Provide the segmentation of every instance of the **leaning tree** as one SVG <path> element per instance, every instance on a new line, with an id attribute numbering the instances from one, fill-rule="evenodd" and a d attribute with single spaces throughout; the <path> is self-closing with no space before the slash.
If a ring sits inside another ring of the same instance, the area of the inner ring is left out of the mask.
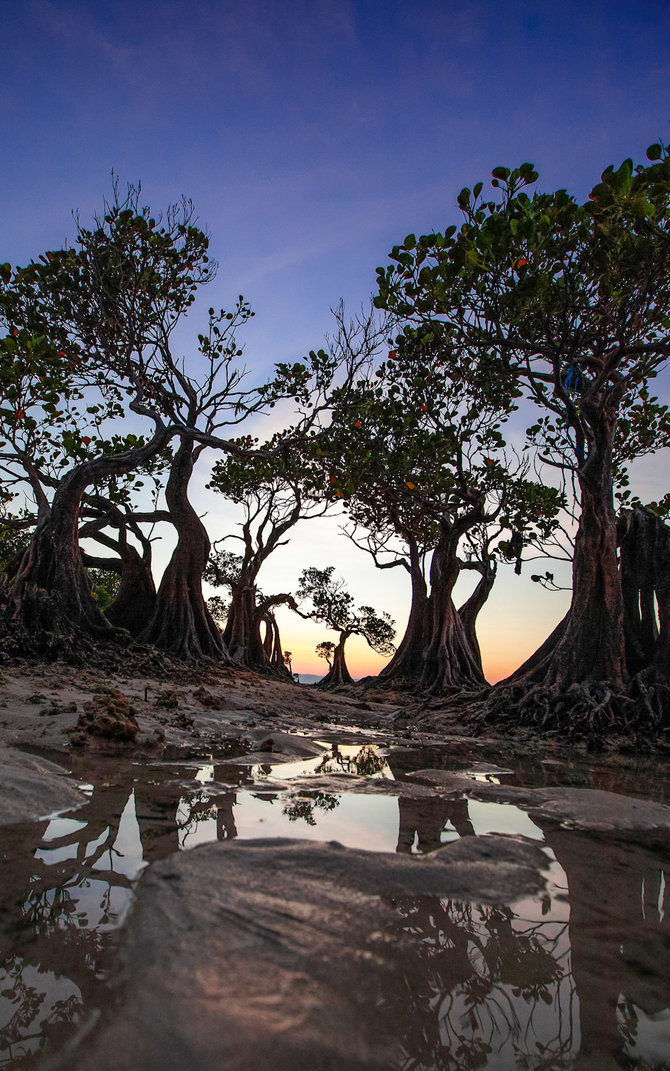
<path id="1" fill-rule="evenodd" d="M 4 402 L 9 402 L 6 426 L 13 465 L 22 465 L 37 507 L 37 527 L 15 575 L 5 583 L 2 594 L 3 626 L 27 648 L 72 653 L 88 639 L 111 639 L 116 632 L 92 598 L 79 547 L 78 531 L 82 498 L 89 488 L 144 465 L 165 448 L 173 434 L 157 369 L 165 340 L 193 301 L 196 287 L 211 278 L 207 236 L 194 225 L 191 205 L 185 202 L 168 210 L 164 220 L 156 220 L 139 203 L 139 190 L 131 190 L 123 200 L 115 187 L 113 200 L 90 229 L 79 225 L 74 246 L 50 252 L 23 268 L 1 267 L 0 314 L 5 331 L 2 359 L 14 358 L 13 367 L 3 378 Z M 73 399 L 85 403 L 91 417 L 99 422 L 99 406 L 110 421 L 130 413 L 149 422 L 150 434 L 143 439 L 133 433 L 91 452 L 92 438 L 78 421 L 64 428 Z M 54 425 L 66 449 L 57 479 L 51 470 L 48 488 L 42 478 L 51 453 L 40 448 L 39 436 L 51 438 Z M 25 430 L 32 433 L 32 443 L 16 434 Z M 28 407 L 19 401 L 24 391 Z"/>
<path id="2" fill-rule="evenodd" d="M 541 711 L 566 709 L 564 697 L 570 688 L 572 712 L 578 709 L 577 690 L 586 706 L 608 717 L 628 678 L 624 649 L 623 603 L 612 492 L 612 457 L 618 419 L 636 401 L 670 354 L 670 160 L 667 147 L 658 144 L 648 150 L 649 163 L 637 165 L 627 159 L 618 170 L 608 167 L 584 204 L 563 190 L 530 195 L 525 191 L 538 177 L 530 163 L 514 170 L 495 168 L 492 181 L 499 195 L 483 201 L 481 183 L 460 193 L 458 202 L 466 217 L 461 227 L 416 238 L 413 234 L 391 252 L 392 265 L 378 270 L 378 304 L 408 319 L 417 331 L 439 338 L 456 375 L 463 374 L 462 355 L 481 364 L 501 365 L 540 410 L 533 434 L 559 452 L 578 480 L 581 512 L 575 544 L 571 609 L 563 625 L 515 685 L 520 694 L 532 693 L 526 708 L 534 721 Z M 656 695 L 661 706 L 669 699 L 663 684 Z"/>
<path id="3" fill-rule="evenodd" d="M 200 336 L 201 366 L 191 375 L 174 347 L 174 330 L 194 301 L 197 288 L 213 276 L 206 234 L 196 225 L 191 204 L 184 200 L 157 219 L 140 202 L 140 190 L 131 188 L 123 199 L 115 186 L 113 199 L 90 229 L 79 224 L 73 246 L 50 252 L 23 268 L 0 265 L 0 384 L 3 393 L 1 461 L 20 477 L 34 501 L 37 524 L 28 547 L 13 575 L 3 579 L 0 607 L 1 629 L 21 648 L 75 655 L 92 640 L 127 642 L 128 636 L 104 617 L 92 596 L 78 542 L 83 498 L 90 490 L 151 463 L 177 437 L 167 490 L 168 508 L 178 533 L 178 546 L 157 595 L 155 613 L 139 637 L 184 657 L 223 656 L 223 643 L 202 598 L 201 577 L 209 549 L 209 540 L 187 497 L 188 482 L 198 453 L 206 447 L 241 453 L 244 447 L 226 435 L 248 415 L 289 396 L 298 402 L 299 414 L 284 443 L 290 445 L 328 404 L 328 393 L 340 366 L 335 352 L 314 351 L 305 362 L 277 366 L 271 382 L 250 391 L 242 388 L 233 328 L 251 314 L 241 298 L 235 313 L 210 311 L 208 333 Z M 104 434 L 103 425 L 120 421 L 133 422 L 119 435 Z M 64 446 L 56 472 L 51 462 L 53 450 Z M 80 402 L 88 417 L 79 421 L 72 406 Z M 99 434 L 89 435 L 87 422 L 94 421 Z M 55 427 L 61 442 L 56 446 L 50 441 Z M 353 371 L 347 366 L 342 377 L 344 383 Z"/>
<path id="4" fill-rule="evenodd" d="M 302 614 L 326 625 L 338 633 L 338 641 L 333 650 L 332 663 L 326 676 L 316 686 L 325 688 L 354 683 L 345 662 L 345 645 L 348 638 L 354 634 L 364 638 L 370 647 L 379 654 L 390 655 L 394 650 L 395 623 L 386 612 L 378 613 L 372 607 L 365 605 L 355 608 L 353 596 L 345 589 L 344 581 L 334 576 L 334 566 L 323 569 L 312 567 L 303 570 L 297 595 L 300 600 L 304 600 L 309 608 Z"/>

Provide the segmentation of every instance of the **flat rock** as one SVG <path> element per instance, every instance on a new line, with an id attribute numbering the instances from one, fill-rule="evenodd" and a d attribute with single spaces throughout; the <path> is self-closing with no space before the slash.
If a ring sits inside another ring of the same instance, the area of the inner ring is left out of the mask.
<path id="1" fill-rule="evenodd" d="M 552 819 L 581 830 L 599 832 L 643 832 L 670 831 L 670 806 L 652 801 L 630 797 L 603 790 L 556 787 L 540 789 L 530 789 L 478 784 L 472 795 L 479 799 L 516 803 L 534 816 Z"/>
<path id="2" fill-rule="evenodd" d="M 0 750 L 0 824 L 10 824 L 30 821 L 45 817 L 56 811 L 72 808 L 84 802 L 87 798 L 65 774 L 61 767 L 45 759 L 2 746 Z"/>
<path id="3" fill-rule="evenodd" d="M 406 1006 L 408 975 L 426 952 L 416 926 L 438 896 L 499 904 L 542 889 L 541 869 L 547 860 L 536 844 L 516 837 L 493 836 L 460 840 L 427 857 L 412 858 L 346 849 L 334 844 L 277 840 L 210 844 L 155 864 L 143 877 L 124 938 L 125 965 L 121 1001 L 88 1038 L 69 1067 L 71 1071 L 118 1071 L 119 1066 L 141 1071 L 309 1071 L 388 1070 L 401 1055 L 397 1008 Z"/>
<path id="4" fill-rule="evenodd" d="M 477 800 L 514 804 L 529 812 L 532 816 L 554 820 L 581 830 L 597 832 L 641 832 L 670 831 L 670 806 L 652 801 L 597 789 L 585 789 L 569 787 L 530 788 L 492 784 L 472 780 L 467 774 L 427 769 L 412 774 L 412 778 L 424 785 L 431 785 L 442 794 L 464 794 Z"/>
<path id="5" fill-rule="evenodd" d="M 441 794 L 454 795 L 461 795 L 471 790 L 475 783 L 474 779 L 464 771 L 456 771 L 423 769 L 411 773 L 412 782 L 431 786 Z"/>
<path id="6" fill-rule="evenodd" d="M 287 787 L 304 792 L 321 792 L 337 794 L 346 793 L 369 795 L 384 795 L 416 799 L 453 795 L 446 788 L 436 787 L 426 784 L 383 777 L 366 777 L 339 772 L 326 775 L 316 775 L 301 777 L 298 785 L 289 783 Z M 456 795 L 462 795 L 465 787 L 472 785 L 471 779 L 463 778 L 457 785 Z"/>

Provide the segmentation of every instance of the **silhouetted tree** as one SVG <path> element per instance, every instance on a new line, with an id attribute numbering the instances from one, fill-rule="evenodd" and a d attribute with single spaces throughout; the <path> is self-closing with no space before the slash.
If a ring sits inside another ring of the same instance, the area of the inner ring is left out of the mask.
<path id="1" fill-rule="evenodd" d="M 322 570 L 315 567 L 306 568 L 301 574 L 298 598 L 309 602 L 311 606 L 305 615 L 325 624 L 339 634 L 338 642 L 334 649 L 332 665 L 327 675 L 318 683 L 317 687 L 331 687 L 354 682 L 346 666 L 344 651 L 347 639 L 352 635 L 361 635 L 373 650 L 381 654 L 391 654 L 394 649 L 393 639 L 395 634 L 393 621 L 385 611 L 380 615 L 370 606 L 354 607 L 354 599 L 345 589 L 343 580 L 333 577 L 334 570 L 332 566 Z"/>
<path id="2" fill-rule="evenodd" d="M 391 253 L 392 265 L 379 269 L 378 305 L 406 319 L 420 338 L 427 336 L 449 366 L 455 383 L 467 377 L 470 364 L 497 370 L 535 402 L 541 412 L 530 433 L 548 458 L 574 472 L 579 485 L 581 512 L 575 547 L 571 610 L 563 626 L 516 682 L 517 695 L 540 685 L 523 708 L 532 721 L 557 707 L 567 690 L 581 685 L 581 707 L 572 690 L 571 709 L 577 721 L 595 707 L 606 723 L 612 712 L 612 695 L 621 692 L 628 677 L 624 651 L 623 601 L 616 551 L 616 525 L 612 497 L 612 459 L 617 427 L 644 398 L 648 383 L 670 354 L 667 309 L 670 297 L 670 160 L 667 147 L 659 144 L 648 149 L 649 163 L 636 166 L 628 159 L 616 170 L 609 166 L 583 205 L 563 190 L 527 195 L 526 188 L 538 179 L 532 165 L 493 169 L 493 185 L 499 192 L 497 199 L 481 200 L 482 183 L 460 192 L 458 202 L 465 215 L 464 225 L 418 238 L 411 234 Z M 647 412 L 665 435 L 668 425 L 659 409 L 647 404 Z M 668 704 L 668 689 L 658 691 L 660 706 Z"/>

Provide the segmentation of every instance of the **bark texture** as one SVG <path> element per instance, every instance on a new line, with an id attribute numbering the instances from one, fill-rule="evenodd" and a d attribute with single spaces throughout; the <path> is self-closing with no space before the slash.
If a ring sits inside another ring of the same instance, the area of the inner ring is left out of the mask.
<path id="1" fill-rule="evenodd" d="M 223 637 L 227 649 L 234 662 L 252 668 L 265 668 L 270 664 L 261 635 L 261 617 L 258 612 L 256 601 L 255 573 L 251 570 L 243 568 L 239 579 L 232 589 L 232 596 Z"/>
<path id="2" fill-rule="evenodd" d="M 488 560 L 477 569 L 481 572 L 481 576 L 472 594 L 459 609 L 458 613 L 463 626 L 469 647 L 482 673 L 482 665 L 481 652 L 476 630 L 476 625 L 479 614 L 486 603 L 494 585 L 496 574 L 495 562 Z"/>
<path id="3" fill-rule="evenodd" d="M 430 602 L 431 613 L 429 642 L 425 650 L 420 683 L 421 689 L 432 694 L 437 694 L 469 688 L 476 689 L 486 684 L 481 668 L 480 660 L 470 643 L 466 628 L 453 602 L 452 594 L 460 569 L 457 553 L 462 528 L 442 518 L 440 539 L 432 558 L 430 574 L 431 589 Z"/>
<path id="4" fill-rule="evenodd" d="M 376 686 L 382 685 L 401 686 L 415 683 L 420 679 L 423 669 L 424 654 L 430 638 L 431 614 L 427 585 L 425 581 L 417 548 L 410 544 L 409 570 L 411 581 L 411 606 L 405 633 L 394 655 L 377 676 L 369 679 L 370 684 Z"/>
<path id="5" fill-rule="evenodd" d="M 666 676 L 670 678 L 670 530 L 657 515 L 645 508 L 621 513 L 618 524 L 622 591 L 624 604 L 624 627 L 627 668 L 631 676 L 654 666 Z"/>
<path id="6" fill-rule="evenodd" d="M 575 546 L 572 601 L 565 626 L 556 644 L 545 659 L 538 662 L 528 675 L 528 680 L 563 691 L 572 685 L 590 681 L 607 681 L 614 690 L 622 690 L 627 679 L 624 645 L 623 601 L 617 556 L 617 527 L 612 498 L 611 451 L 613 428 L 604 420 L 600 439 L 579 474 L 582 510 Z"/>
<path id="7" fill-rule="evenodd" d="M 172 521 L 177 531 L 177 544 L 159 586 L 154 612 L 148 625 L 138 638 L 141 643 L 151 644 L 176 657 L 188 660 L 200 660 L 206 658 L 224 659 L 225 653 L 223 639 L 206 605 L 202 590 L 202 576 L 209 556 L 210 542 L 205 528 L 188 499 L 188 486 L 194 464 L 194 447 L 191 441 L 183 440 L 174 458 L 166 488 L 166 500 Z"/>
<path id="8" fill-rule="evenodd" d="M 138 637 L 147 626 L 155 610 L 156 598 L 156 589 L 151 570 L 151 564 L 130 544 L 126 541 L 121 543 L 121 581 L 118 593 L 114 601 L 105 609 L 105 616 L 114 626 L 125 629 L 134 637 Z"/>

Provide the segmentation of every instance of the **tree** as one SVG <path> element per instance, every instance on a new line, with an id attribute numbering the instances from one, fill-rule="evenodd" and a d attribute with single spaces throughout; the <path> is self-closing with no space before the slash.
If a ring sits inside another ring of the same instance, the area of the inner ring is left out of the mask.
<path id="1" fill-rule="evenodd" d="M 528 195 L 524 189 L 538 179 L 532 165 L 493 169 L 493 184 L 500 196 L 482 201 L 482 183 L 461 192 L 458 201 L 466 217 L 463 226 L 417 239 L 412 234 L 390 254 L 394 264 L 378 270 L 378 306 L 392 310 L 438 341 L 455 375 L 464 374 L 464 360 L 500 367 L 541 410 L 531 434 L 549 459 L 574 472 L 579 486 L 581 513 L 575 545 L 571 610 L 563 626 L 539 658 L 531 659 L 516 686 L 523 692 L 539 684 L 544 694 L 534 691 L 527 711 L 532 719 L 576 685 L 587 705 L 594 682 L 604 682 L 593 702 L 608 718 L 608 696 L 621 692 L 628 677 L 624 649 L 623 602 L 616 550 L 616 527 L 612 491 L 612 457 L 618 422 L 644 400 L 648 383 L 670 354 L 670 322 L 667 311 L 670 294 L 670 160 L 667 147 L 655 145 L 648 151 L 649 163 L 635 167 L 629 159 L 617 170 L 609 166 L 585 203 L 580 204 L 564 190 Z M 663 414 L 655 410 L 656 425 L 663 430 Z"/>
<path id="2" fill-rule="evenodd" d="M 278 365 L 270 382 L 249 390 L 242 388 L 235 329 L 252 314 L 241 296 L 234 312 L 210 310 L 208 334 L 199 336 L 200 366 L 192 375 L 172 347 L 175 327 L 193 302 L 196 288 L 212 278 L 207 235 L 195 224 L 191 203 L 182 201 L 157 220 L 140 201 L 140 190 L 131 188 L 123 199 L 115 185 L 112 200 L 90 230 L 79 223 L 74 247 L 48 253 L 23 269 L 0 265 L 0 325 L 6 332 L 0 343 L 0 378 L 6 404 L 0 413 L 6 437 L 0 464 L 30 489 L 39 519 L 31 543 L 14 575 L 4 578 L 0 618 L 5 634 L 23 650 L 78 655 L 97 640 L 127 642 L 127 634 L 114 627 L 95 604 L 79 550 L 78 532 L 82 503 L 88 491 L 149 464 L 178 437 L 166 491 L 170 516 L 178 532 L 178 543 L 157 595 L 154 613 L 138 638 L 184 658 L 225 657 L 223 642 L 202 597 L 201 579 L 209 551 L 209 537 L 187 498 L 188 483 L 196 461 L 206 447 L 241 454 L 250 450 L 221 432 L 289 396 L 299 407 L 296 425 L 268 456 L 292 446 L 330 404 L 329 393 L 339 372 L 344 383 L 353 376 L 357 359 L 340 361 L 337 352 L 313 351 L 305 362 Z M 106 420 L 128 419 L 130 415 L 149 422 L 150 435 L 90 435 L 75 416 L 75 403 L 94 401 L 85 408 L 99 432 Z"/>
<path id="3" fill-rule="evenodd" d="M 335 644 L 331 641 L 322 641 L 316 645 L 315 650 L 319 658 L 325 659 L 330 670 L 332 669 L 334 650 L 335 652 Z"/>
<path id="4" fill-rule="evenodd" d="M 216 462 L 209 486 L 243 509 L 240 534 L 232 533 L 221 541 L 234 540 L 242 543 L 242 555 L 237 555 L 225 549 L 212 554 L 204 578 L 215 585 L 223 583 L 230 587 L 232 597 L 224 632 L 224 641 L 231 656 L 236 662 L 256 669 L 283 668 L 283 661 L 276 657 L 275 644 L 268 646 L 261 637 L 261 625 L 265 622 L 267 635 L 278 628 L 271 610 L 281 604 L 296 605 L 290 592 L 263 597 L 258 588 L 259 572 L 269 556 L 286 543 L 288 535 L 298 523 L 323 516 L 331 505 L 320 493 L 318 471 L 303 450 L 296 446 L 274 455 L 267 453 L 281 443 L 283 432 L 266 445 L 266 456 L 227 456 Z"/>
<path id="5" fill-rule="evenodd" d="M 361 635 L 373 650 L 382 655 L 390 655 L 394 650 L 394 622 L 387 613 L 378 614 L 371 606 L 354 607 L 353 597 L 346 591 L 342 580 L 334 577 L 334 567 L 330 566 L 322 570 L 315 567 L 306 568 L 301 574 L 298 599 L 310 601 L 311 608 L 306 615 L 326 625 L 338 633 L 339 638 L 333 652 L 333 662 L 327 675 L 317 684 L 320 688 L 354 683 L 346 666 L 344 651 L 347 639 L 352 635 Z"/>
<path id="6" fill-rule="evenodd" d="M 362 543 L 380 568 L 405 567 L 412 581 L 412 601 L 406 632 L 393 660 L 379 674 L 380 683 L 413 685 L 437 693 L 485 685 L 475 630 L 476 617 L 490 591 L 495 572 L 490 563 L 496 557 L 506 555 L 514 539 L 515 552 L 551 530 L 561 499 L 558 492 L 527 479 L 528 462 L 517 458 L 506 445 L 502 430 L 515 407 L 517 391 L 502 367 L 469 363 L 466 376 L 454 377 L 451 364 L 443 360 L 439 343 L 407 326 L 397 338 L 395 346 L 374 377 L 359 384 L 335 410 L 332 423 L 320 442 L 331 496 L 343 499 L 355 524 L 368 532 Z M 481 542 L 479 567 L 487 576 L 461 617 L 453 602 L 453 590 L 463 567 L 474 568 L 473 539 Z M 465 541 L 470 549 L 467 562 L 462 551 Z M 499 538 L 493 550 L 493 530 Z M 428 556 L 431 572 L 425 576 Z"/>
<path id="7" fill-rule="evenodd" d="M 186 201 L 168 210 L 165 221 L 155 220 L 139 203 L 139 190 L 131 190 L 123 200 L 115 187 L 113 200 L 91 230 L 78 225 L 75 247 L 53 251 L 24 268 L 1 267 L 0 314 L 4 323 L 3 360 L 14 365 L 3 378 L 6 463 L 21 467 L 37 503 L 37 528 L 19 567 L 3 590 L 3 620 L 22 648 L 72 653 L 89 639 L 113 638 L 115 631 L 93 600 L 78 546 L 78 524 L 81 500 L 89 487 L 141 467 L 163 450 L 174 433 L 164 418 L 166 397 L 156 373 L 172 330 L 192 302 L 196 287 L 211 278 L 207 236 L 192 223 L 192 208 Z M 98 444 L 99 450 L 89 450 L 93 438 L 66 427 L 60 434 L 61 474 L 54 477 L 50 448 L 54 446 L 52 425 L 64 424 L 68 404 L 85 398 L 85 391 L 96 391 L 91 416 L 98 421 L 101 398 L 106 419 L 124 415 L 128 409 L 150 422 L 154 432 L 145 440 L 133 435 Z"/>

